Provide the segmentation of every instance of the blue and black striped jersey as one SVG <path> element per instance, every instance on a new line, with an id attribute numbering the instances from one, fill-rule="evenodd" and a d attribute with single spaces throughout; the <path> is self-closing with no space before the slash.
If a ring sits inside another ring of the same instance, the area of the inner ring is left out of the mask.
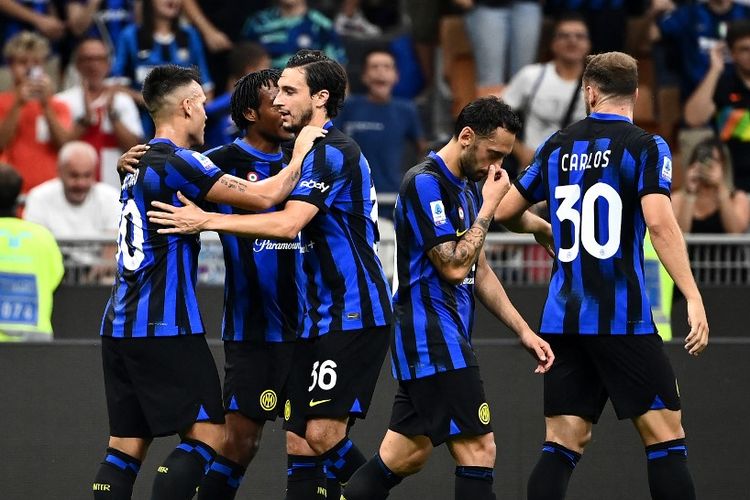
<path id="1" fill-rule="evenodd" d="M 218 179 L 224 174 L 206 157 L 196 152 L 178 147 L 169 140 L 158 138 L 149 142 L 151 147 L 141 159 L 137 173 L 127 175 L 123 180 L 121 196 L 122 208 L 118 240 L 117 271 L 111 296 L 105 310 L 101 330 L 103 336 L 124 337 L 172 336 L 205 333 L 196 297 L 197 259 L 200 248 L 200 241 L 197 235 L 164 235 L 156 233 L 160 226 L 149 223 L 146 213 L 154 200 L 179 205 L 177 190 L 194 201 L 201 201 Z"/>
<path id="2" fill-rule="evenodd" d="M 653 193 L 670 194 L 672 170 L 671 154 L 668 146 L 660 136 L 647 133 L 621 115 L 595 113 L 552 136 L 538 148 L 534 161 L 518 178 L 515 185 L 529 202 L 548 201 L 556 254 L 547 298 L 542 314 L 540 332 L 548 334 L 647 334 L 656 332 L 644 281 L 643 244 L 646 226 L 640 203 L 642 196 Z"/>
<path id="3" fill-rule="evenodd" d="M 391 353 L 394 375 L 399 381 L 425 377 L 438 373 L 478 365 L 471 343 L 471 335 L 475 303 L 473 294 L 476 265 L 460 285 L 453 285 L 442 279 L 426 253 L 432 248 L 447 241 L 456 241 L 472 226 L 481 205 L 481 196 L 475 183 L 458 178 L 449 171 L 442 158 L 432 151 L 425 160 L 407 172 L 400 189 L 395 210 L 395 226 L 397 250 L 396 259 L 397 273 L 396 292 L 393 300 L 395 324 Z"/>
<path id="4" fill-rule="evenodd" d="M 377 201 L 368 163 L 355 142 L 332 125 L 330 121 L 325 124 L 328 134 L 317 142 L 303 160 L 301 179 L 289 199 L 303 201 L 316 206 L 320 210 L 301 232 L 306 310 L 301 336 L 305 338 L 317 337 L 331 332 L 356 330 L 389 325 L 392 319 L 391 296 L 389 287 L 375 248 L 379 237 L 377 225 Z"/>
<path id="5" fill-rule="evenodd" d="M 282 342 L 295 340 L 302 315 L 302 285 L 296 280 L 302 273 L 301 269 L 302 261 L 299 238 L 289 241 L 241 238 L 230 234 L 219 233 L 223 246 L 226 271 L 225 278 L 223 332 L 223 339 L 233 341 Z M 242 139 L 237 138 L 234 142 L 206 152 L 206 156 L 226 173 L 254 182 L 262 180 L 277 174 L 286 166 L 282 152 L 275 154 L 266 154 L 255 149 Z M 251 212 L 226 205 L 218 205 L 217 210 L 222 213 L 247 214 Z M 267 211 L 275 211 L 284 207 L 278 206 Z"/>

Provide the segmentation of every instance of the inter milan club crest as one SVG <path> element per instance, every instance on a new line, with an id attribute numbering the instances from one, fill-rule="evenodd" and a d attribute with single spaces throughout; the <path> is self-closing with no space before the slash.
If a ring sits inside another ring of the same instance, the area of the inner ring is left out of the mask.
<path id="1" fill-rule="evenodd" d="M 460 219 L 463 220 L 464 218 L 464 212 L 463 208 L 459 206 L 458 209 L 458 214 Z"/>
<path id="2" fill-rule="evenodd" d="M 255 172 L 249 172 L 247 176 L 248 181 L 252 182 L 256 182 L 258 179 L 258 174 Z"/>

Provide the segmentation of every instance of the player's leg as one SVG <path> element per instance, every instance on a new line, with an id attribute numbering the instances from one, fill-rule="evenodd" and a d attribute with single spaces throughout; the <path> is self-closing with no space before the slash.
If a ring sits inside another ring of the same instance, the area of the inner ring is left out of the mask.
<path id="1" fill-rule="evenodd" d="M 317 454 L 309 445 L 305 439 L 296 432 L 289 431 L 286 433 L 288 462 L 287 477 L 287 486 L 285 500 L 323 500 L 327 497 L 325 469 Z M 285 413 L 286 422 L 285 428 L 288 424 L 289 419 Z M 301 432 L 304 433 L 304 426 Z"/>
<path id="2" fill-rule="evenodd" d="M 696 498 L 692 478 L 687 465 L 687 446 L 685 440 L 685 434 L 681 424 L 681 412 L 665 409 L 649 411 L 633 420 L 645 446 L 649 484 L 651 495 L 654 500 L 692 500 Z"/>
<path id="3" fill-rule="evenodd" d="M 198 499 L 229 500 L 235 498 L 248 466 L 257 452 L 265 422 L 275 420 L 285 398 L 285 387 L 292 362 L 294 342 L 278 343 L 239 341 L 224 341 L 225 359 L 224 397 L 225 419 L 225 436 L 222 448 L 222 455 L 215 459 L 200 486 Z"/>
<path id="4" fill-rule="evenodd" d="M 102 359 L 110 432 L 108 447 L 92 484 L 93 497 L 97 500 L 127 500 L 131 499 L 134 482 L 151 441 L 151 432 L 138 399 L 137 391 L 128 369 L 128 348 L 136 340 L 102 337 Z"/>
<path id="5" fill-rule="evenodd" d="M 544 375 L 544 407 L 546 430 L 539 459 L 531 473 L 527 485 L 527 500 L 562 500 L 565 496 L 570 478 L 584 451 L 585 446 L 591 440 L 592 424 L 597 422 L 607 400 L 607 394 L 595 366 L 581 343 L 581 339 L 577 336 L 548 335 L 544 337 L 551 345 L 556 357 L 553 368 Z"/>
<path id="6" fill-rule="evenodd" d="M 646 453 L 649 482 L 652 497 L 656 500 L 668 500 L 677 499 L 690 500 L 695 498 L 694 486 L 687 465 L 687 449 L 684 439 L 685 435 L 681 423 L 681 404 L 676 378 L 670 362 L 663 348 L 663 342 L 660 335 L 650 334 L 597 339 L 592 339 L 591 345 L 596 349 L 596 363 L 618 418 L 632 420 L 641 436 Z"/>
<path id="7" fill-rule="evenodd" d="M 158 373 L 158 378 L 153 376 L 141 380 L 142 399 L 153 435 L 159 436 L 177 433 L 183 438 L 176 448 L 159 464 L 152 488 L 151 500 L 180 500 L 192 498 L 208 467 L 220 450 L 224 436 L 224 409 L 222 403 L 220 382 L 213 357 L 203 335 L 193 335 L 180 337 L 145 339 L 142 356 L 149 362 L 150 370 Z"/>
<path id="8" fill-rule="evenodd" d="M 494 469 L 496 453 L 496 448 L 493 432 L 485 435 L 453 439 L 447 442 L 450 451 L 457 465 L 455 471 L 455 499 L 493 500 L 496 498 L 492 490 L 494 479 Z"/>
<path id="9" fill-rule="evenodd" d="M 135 480 L 151 440 L 140 438 L 122 438 L 110 436 L 105 456 L 95 477 L 92 489 L 95 500 L 130 500 Z"/>
<path id="10" fill-rule="evenodd" d="M 389 429 L 384 438 L 377 454 L 356 471 L 344 488 L 342 495 L 346 500 L 381 500 L 387 498 L 391 489 L 398 485 L 404 477 L 415 474 L 424 467 L 433 449 L 432 443 L 427 436 L 406 436 Z"/>
<path id="11" fill-rule="evenodd" d="M 334 483 L 345 484 L 356 470 L 366 462 L 364 455 L 348 436 L 349 425 L 357 418 L 365 418 L 388 348 L 390 333 L 389 327 L 377 327 L 356 331 L 336 332 L 325 335 L 318 343 L 312 368 L 308 381 L 305 413 L 307 418 L 305 437 L 312 449 L 318 454 L 331 477 L 329 494 L 335 495 L 341 489 Z"/>

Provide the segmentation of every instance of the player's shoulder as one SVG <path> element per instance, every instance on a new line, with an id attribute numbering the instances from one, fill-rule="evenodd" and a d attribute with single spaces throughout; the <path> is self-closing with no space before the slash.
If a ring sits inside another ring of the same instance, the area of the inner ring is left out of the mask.
<path id="1" fill-rule="evenodd" d="M 193 168 L 201 169 L 207 172 L 216 168 L 217 168 L 213 161 L 202 153 L 193 150 L 177 147 L 171 154 L 168 159 L 168 161 L 177 163 L 182 162 Z"/>
<path id="2" fill-rule="evenodd" d="M 443 179 L 439 168 L 436 162 L 428 156 L 408 170 L 404 176 L 400 191 L 403 195 L 410 191 L 417 191 L 432 187 L 438 187 L 441 183 Z"/>

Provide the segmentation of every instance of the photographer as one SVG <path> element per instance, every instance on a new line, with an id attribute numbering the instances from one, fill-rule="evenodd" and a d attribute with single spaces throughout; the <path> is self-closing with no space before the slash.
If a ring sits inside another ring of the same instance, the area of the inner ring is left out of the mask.
<path id="1" fill-rule="evenodd" d="M 672 195 L 673 208 L 680 227 L 683 233 L 742 233 L 747 230 L 750 219 L 750 203 L 746 192 L 734 188 L 731 161 L 727 147 L 719 139 L 711 137 L 702 141 L 694 148 L 685 175 L 683 187 Z"/>

